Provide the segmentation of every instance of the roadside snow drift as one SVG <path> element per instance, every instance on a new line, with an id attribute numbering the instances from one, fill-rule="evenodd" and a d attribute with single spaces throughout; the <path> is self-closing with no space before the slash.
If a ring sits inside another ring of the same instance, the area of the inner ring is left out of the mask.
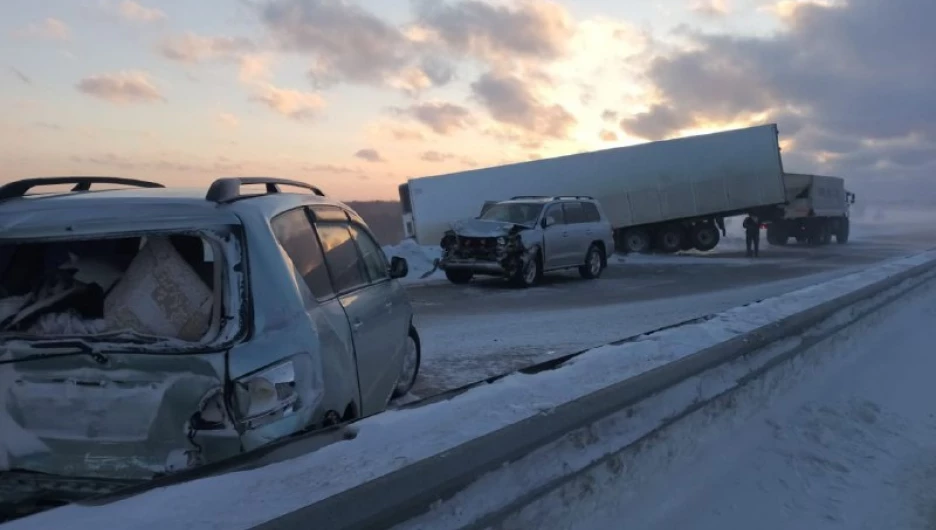
<path id="1" fill-rule="evenodd" d="M 624 344 L 597 348 L 572 360 L 561 368 L 533 375 L 516 374 L 486 386 L 475 388 L 450 400 L 408 410 L 392 411 L 358 422 L 359 435 L 355 439 L 325 447 L 319 451 L 257 469 L 208 478 L 150 492 L 102 507 L 69 506 L 10 523 L 9 530 L 58 528 L 189 529 L 247 529 L 432 456 L 448 451 L 474 438 L 488 434 L 630 378 L 635 375 L 703 350 L 814 306 L 834 299 L 936 259 L 936 252 L 927 252 L 754 304 L 726 311 L 702 322 L 689 324 Z"/>

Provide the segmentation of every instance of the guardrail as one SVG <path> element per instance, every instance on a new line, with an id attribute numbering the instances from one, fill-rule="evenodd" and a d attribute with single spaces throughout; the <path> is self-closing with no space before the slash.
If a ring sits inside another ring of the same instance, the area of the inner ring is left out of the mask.
<path id="1" fill-rule="evenodd" d="M 339 530 L 361 530 L 393 527 L 427 512 L 433 504 L 450 498 L 486 474 L 560 439 L 564 434 L 577 430 L 638 403 L 712 369 L 763 349 L 784 339 L 800 335 L 846 309 L 936 269 L 935 258 L 899 273 L 678 360 L 559 406 L 548 412 L 511 425 L 428 459 L 423 460 L 257 526 L 253 530 L 288 530 L 304 528 L 325 528 Z M 740 385 L 831 334 L 837 332 L 896 298 L 899 294 L 873 305 L 780 353 L 735 382 Z M 662 428 L 703 405 L 706 401 L 695 401 L 692 405 L 656 425 L 654 429 Z M 498 517 L 490 515 L 483 521 L 466 525 L 461 528 L 483 528 L 495 521 Z"/>
<path id="2" fill-rule="evenodd" d="M 179 486 L 188 488 L 168 496 L 172 488 L 148 493 L 106 506 L 64 508 L 12 523 L 11 528 L 42 528 L 55 526 L 56 516 L 72 522 L 109 524 L 135 529 L 132 512 L 151 505 L 165 506 L 170 497 L 186 501 L 152 514 L 145 527 L 204 528 L 208 523 L 227 528 L 280 529 L 318 528 L 340 530 L 391 528 L 428 513 L 433 505 L 465 490 L 484 475 L 561 440 L 563 436 L 669 391 L 691 379 L 800 335 L 849 308 L 862 307 L 822 333 L 833 332 L 880 307 L 900 293 L 870 305 L 867 301 L 914 280 L 936 269 L 936 253 L 907 259 L 862 286 L 722 342 L 710 341 L 710 346 L 670 363 L 595 390 L 480 435 L 428 457 L 414 457 L 406 465 L 369 469 L 373 478 L 348 488 L 345 483 L 330 484 L 326 492 L 310 491 L 312 481 L 322 474 L 341 483 L 338 471 L 354 469 L 355 455 L 350 449 L 339 454 L 341 443 L 331 445 L 324 458 L 314 459 L 322 468 L 307 468 L 306 483 L 300 483 L 296 475 L 285 481 L 294 498 L 271 509 L 265 501 L 236 514 L 223 508 L 246 508 L 251 494 L 264 495 L 253 472 L 235 473 Z M 666 410 L 655 424 L 647 424 L 643 437 L 678 420 L 726 390 L 720 386 L 705 396 L 694 396 L 682 410 Z M 772 353 L 772 360 L 751 367 L 744 377 L 731 378 L 730 384 L 741 385 L 824 335 L 814 333 L 805 340 L 798 340 L 789 348 Z M 484 527 L 529 497 L 503 500 L 503 506 L 461 528 Z M 586 360 L 587 356 L 570 356 L 554 363 L 552 375 L 563 374 L 563 362 Z M 375 424 L 365 419 L 359 428 L 363 434 L 388 423 L 378 416 Z M 210 492 L 220 487 L 216 498 L 186 499 L 187 495 Z M 451 403 L 473 398 L 471 390 L 451 399 Z M 434 403 L 421 410 L 429 415 L 433 408 L 450 403 Z M 631 344 L 638 345 L 647 337 L 631 339 Z M 709 319 L 696 319 L 695 324 L 705 326 Z M 366 467 L 368 460 L 362 456 L 359 466 Z M 267 477 L 267 485 L 281 477 Z M 415 439 L 426 433 L 412 432 Z M 681 332 L 681 327 L 665 333 Z M 331 465 L 335 459 L 347 460 Z M 336 431 L 331 437 L 344 436 Z"/>

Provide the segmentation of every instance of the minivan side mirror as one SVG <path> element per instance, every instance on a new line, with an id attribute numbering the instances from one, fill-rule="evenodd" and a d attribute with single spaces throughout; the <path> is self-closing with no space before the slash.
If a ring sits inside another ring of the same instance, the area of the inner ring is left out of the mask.
<path id="1" fill-rule="evenodd" d="M 391 278 L 396 279 L 403 278 L 408 275 L 408 265 L 407 260 L 403 258 L 398 256 L 394 256 L 391 258 L 390 269 L 390 274 Z"/>

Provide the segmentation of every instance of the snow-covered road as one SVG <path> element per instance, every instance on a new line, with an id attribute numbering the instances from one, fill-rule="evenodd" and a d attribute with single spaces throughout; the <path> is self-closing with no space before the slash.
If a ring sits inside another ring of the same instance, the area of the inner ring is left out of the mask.
<path id="1" fill-rule="evenodd" d="M 765 249 L 761 260 L 746 259 L 737 248 L 737 236 L 717 252 L 701 255 L 615 257 L 615 263 L 598 282 L 584 282 L 575 275 L 549 279 L 543 286 L 529 290 L 510 289 L 495 281 L 473 283 L 468 286 L 452 286 L 444 283 L 410 289 L 423 342 L 423 367 L 413 397 L 425 397 L 478 380 L 518 369 L 556 355 L 571 353 L 833 279 L 881 261 L 936 247 L 936 232 L 908 224 L 896 227 L 858 227 L 852 244 L 814 248 Z M 420 256 L 417 246 L 405 252 L 417 271 L 428 270 L 430 260 Z"/>
<path id="2" fill-rule="evenodd" d="M 887 309 L 883 317 L 824 347 L 823 353 L 838 359 L 781 396 L 763 411 L 710 439 L 700 448 L 681 456 L 681 462 L 653 476 L 634 493 L 626 476 L 589 497 L 586 504 L 562 507 L 558 519 L 537 514 L 538 524 L 553 520 L 542 529 L 604 530 L 609 528 L 714 530 L 750 528 L 764 529 L 924 529 L 936 527 L 936 402 L 933 398 L 936 351 L 932 327 L 936 319 L 936 282 L 930 282 L 896 307 Z"/>

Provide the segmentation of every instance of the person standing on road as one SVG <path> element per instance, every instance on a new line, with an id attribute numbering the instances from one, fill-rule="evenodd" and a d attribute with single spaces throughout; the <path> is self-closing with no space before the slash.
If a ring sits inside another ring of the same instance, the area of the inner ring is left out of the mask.
<path id="1" fill-rule="evenodd" d="M 760 225 L 758 218 L 754 215 L 750 215 L 744 219 L 743 226 L 746 236 L 746 243 L 747 257 L 759 257 Z"/>

